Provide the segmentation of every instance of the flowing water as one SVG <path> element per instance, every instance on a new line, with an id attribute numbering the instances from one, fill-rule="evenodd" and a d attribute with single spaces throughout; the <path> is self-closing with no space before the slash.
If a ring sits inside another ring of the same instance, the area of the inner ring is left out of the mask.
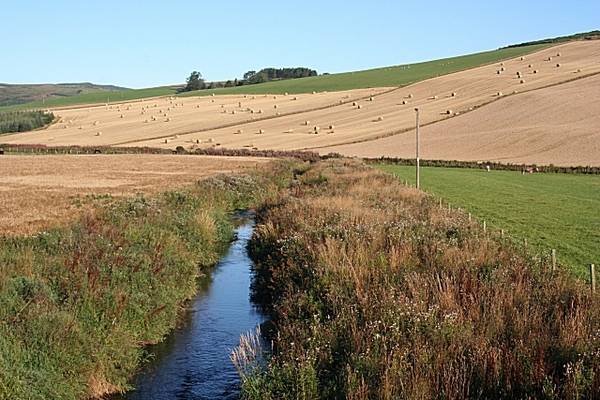
<path id="1" fill-rule="evenodd" d="M 256 328 L 265 319 L 250 301 L 249 289 L 251 280 L 250 261 L 246 251 L 246 245 L 254 230 L 254 220 L 248 219 L 237 230 L 237 239 L 213 271 L 205 278 L 182 327 L 175 329 L 164 342 L 152 347 L 151 352 L 156 354 L 156 358 L 144 367 L 132 382 L 136 390 L 113 399 L 238 399 L 240 380 L 236 369 L 229 358 L 230 350 L 238 346 L 240 335 Z"/>

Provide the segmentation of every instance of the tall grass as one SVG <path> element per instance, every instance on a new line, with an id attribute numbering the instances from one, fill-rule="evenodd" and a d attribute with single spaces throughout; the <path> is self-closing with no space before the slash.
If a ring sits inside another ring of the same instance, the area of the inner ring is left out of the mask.
<path id="1" fill-rule="evenodd" d="M 395 178 L 359 164 L 343 160 L 329 160 L 303 173 L 288 197 L 262 208 L 249 250 L 256 263 L 252 297 L 272 314 L 270 337 L 274 351 L 268 362 L 256 363 L 253 340 L 245 340 L 234 356 L 243 377 L 245 396 L 250 399 L 403 399 L 470 398 L 504 399 L 521 398 L 593 398 L 600 388 L 600 313 L 598 295 L 591 295 L 589 287 L 560 271 L 552 273 L 547 260 L 495 234 L 483 231 L 463 213 L 441 208 L 433 197 L 400 184 Z"/>
<path id="2" fill-rule="evenodd" d="M 203 273 L 203 268 L 216 263 L 225 245 L 232 239 L 233 229 L 226 213 L 239 208 L 255 207 L 270 198 L 277 198 L 279 190 L 291 181 L 294 162 L 274 162 L 259 174 L 241 175 L 222 175 L 201 182 L 193 189 L 169 191 L 154 197 L 139 196 L 116 202 L 103 198 L 98 200 L 95 210 L 71 225 L 28 237 L 0 237 L 0 399 L 81 399 L 129 389 L 128 380 L 146 357 L 143 345 L 159 342 L 176 324 L 188 301 L 197 291 L 195 278 Z"/>
<path id="3" fill-rule="evenodd" d="M 504 229 L 506 233 L 522 243 L 526 239 L 529 246 L 540 252 L 550 253 L 551 249 L 556 249 L 558 262 L 571 270 L 577 277 L 588 277 L 590 263 L 600 263 L 600 212 L 595 211 L 600 209 L 600 176 L 544 173 L 522 175 L 518 172 L 504 171 L 492 171 L 450 168 L 435 168 L 427 167 L 421 169 L 421 187 L 456 207 L 461 207 L 497 230 Z M 380 165 L 376 167 L 413 184 L 415 179 L 414 167 Z"/>

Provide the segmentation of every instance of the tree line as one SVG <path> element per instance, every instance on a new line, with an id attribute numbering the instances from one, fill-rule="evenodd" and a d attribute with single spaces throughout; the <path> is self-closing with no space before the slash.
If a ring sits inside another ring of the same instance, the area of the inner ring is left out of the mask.
<path id="1" fill-rule="evenodd" d="M 12 111 L 0 112 L 0 134 L 30 131 L 44 126 L 51 123 L 54 118 L 54 114 L 45 112 L 40 110 L 35 110 L 33 111 Z"/>
<path id="2" fill-rule="evenodd" d="M 196 90 L 214 89 L 226 87 L 231 87 L 263 83 L 277 80 L 294 79 L 319 75 L 316 70 L 303 67 L 297 67 L 295 68 L 265 68 L 259 71 L 251 70 L 246 72 L 241 80 L 236 79 L 223 82 L 215 82 L 207 83 L 203 78 L 200 72 L 194 70 L 186 80 L 186 85 L 179 92 L 198 91 Z"/>

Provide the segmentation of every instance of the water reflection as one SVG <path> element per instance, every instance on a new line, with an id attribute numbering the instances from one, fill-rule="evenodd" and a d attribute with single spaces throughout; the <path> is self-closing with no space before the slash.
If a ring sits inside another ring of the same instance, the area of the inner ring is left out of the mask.
<path id="1" fill-rule="evenodd" d="M 156 355 L 156 359 L 147 365 L 133 381 L 136 390 L 124 396 L 118 396 L 113 399 L 238 399 L 240 380 L 235 367 L 229 359 L 230 350 L 238 345 L 240 335 L 254 329 L 263 321 L 263 317 L 250 301 L 249 291 L 251 276 L 250 266 L 251 262 L 246 251 L 246 245 L 254 230 L 254 220 L 246 219 L 245 223 L 237 229 L 237 240 L 233 243 L 224 257 L 214 270 L 211 276 L 202 283 L 203 288 L 196 297 L 184 325 L 176 330 L 162 343 L 150 349 Z"/>

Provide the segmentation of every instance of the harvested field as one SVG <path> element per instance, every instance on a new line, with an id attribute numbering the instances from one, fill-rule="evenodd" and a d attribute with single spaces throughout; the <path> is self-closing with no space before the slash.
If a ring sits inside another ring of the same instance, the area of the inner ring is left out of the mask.
<path id="1" fill-rule="evenodd" d="M 2 143 L 99 146 L 104 145 L 147 146 L 173 149 L 180 145 L 187 149 L 210 147 L 277 149 L 315 149 L 323 154 L 335 152 L 351 156 L 389 156 L 412 157 L 414 152 L 415 107 L 420 109 L 420 121 L 425 135 L 422 157 L 477 160 L 494 160 L 507 162 L 552 163 L 558 165 L 587 164 L 600 165 L 599 152 L 591 146 L 588 152 L 578 151 L 585 142 L 598 142 L 598 80 L 593 76 L 600 73 L 600 47 L 598 41 L 577 41 L 550 47 L 528 55 L 415 83 L 401 88 L 374 88 L 339 92 L 293 95 L 237 95 L 176 98 L 170 97 L 76 109 L 52 111 L 61 115 L 60 122 L 44 130 L 2 137 Z M 564 93 L 557 90 L 565 85 Z"/>
<path id="2" fill-rule="evenodd" d="M 600 100 L 597 94 L 600 89 L 600 75 L 595 75 L 580 80 L 508 97 L 462 116 L 422 127 L 420 131 L 420 157 L 426 159 L 467 160 L 564 166 L 589 165 L 596 166 L 600 165 Z M 321 153 L 337 152 L 348 156 L 367 157 L 388 157 L 415 158 L 415 129 L 402 134 L 373 141 L 319 149 Z"/>
<path id="3" fill-rule="evenodd" d="M 90 196 L 98 197 L 107 196 L 129 196 L 138 193 L 149 194 L 184 187 L 214 174 L 254 168 L 257 164 L 267 162 L 267 159 L 234 157 L 223 158 L 219 157 L 170 155 L 134 155 L 73 155 L 39 156 L 0 156 L 0 178 L 3 183 L 0 189 L 0 233 L 32 233 L 69 219 L 85 207 L 79 208 L 77 204 L 86 203 Z"/>

